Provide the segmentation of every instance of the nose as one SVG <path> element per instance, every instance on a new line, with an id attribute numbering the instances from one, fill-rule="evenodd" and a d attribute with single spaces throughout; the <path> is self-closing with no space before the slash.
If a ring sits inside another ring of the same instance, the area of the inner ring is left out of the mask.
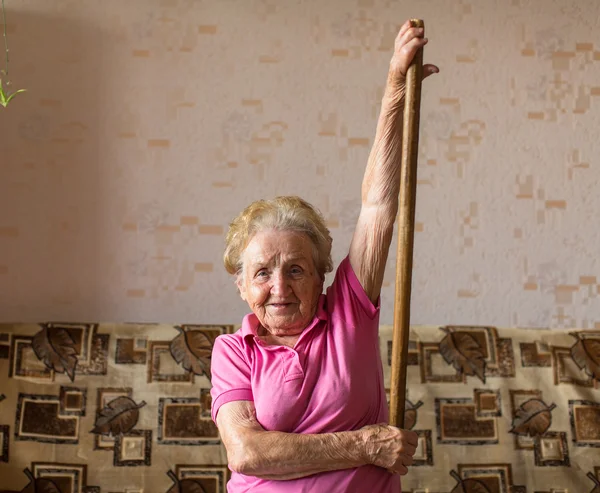
<path id="1" fill-rule="evenodd" d="M 277 271 L 272 274 L 271 279 L 271 294 L 275 296 L 282 297 L 286 297 L 289 293 L 290 287 L 289 282 L 286 276 L 280 271 Z"/>

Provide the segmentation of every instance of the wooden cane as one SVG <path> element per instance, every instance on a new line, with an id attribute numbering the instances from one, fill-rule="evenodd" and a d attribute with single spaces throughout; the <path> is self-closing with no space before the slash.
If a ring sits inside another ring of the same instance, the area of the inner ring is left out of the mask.
<path id="1" fill-rule="evenodd" d="M 392 355 L 391 378 L 390 424 L 402 428 L 404 424 L 406 393 L 407 365 L 410 324 L 410 309 L 414 234 L 419 128 L 421 85 L 423 74 L 423 50 L 419 48 L 406 74 L 406 85 L 403 127 L 399 202 L 397 255 Z M 410 21 L 413 27 L 424 27 L 423 20 L 415 19 Z"/>

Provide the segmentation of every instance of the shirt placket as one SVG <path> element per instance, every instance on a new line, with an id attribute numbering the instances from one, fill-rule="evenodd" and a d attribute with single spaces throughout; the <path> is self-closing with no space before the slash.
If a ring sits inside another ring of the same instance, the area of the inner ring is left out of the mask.
<path id="1" fill-rule="evenodd" d="M 284 367 L 284 381 L 287 382 L 293 380 L 300 379 L 304 379 L 304 371 L 300 360 L 300 356 L 297 351 L 291 348 L 283 347 L 284 350 L 282 354 Z"/>

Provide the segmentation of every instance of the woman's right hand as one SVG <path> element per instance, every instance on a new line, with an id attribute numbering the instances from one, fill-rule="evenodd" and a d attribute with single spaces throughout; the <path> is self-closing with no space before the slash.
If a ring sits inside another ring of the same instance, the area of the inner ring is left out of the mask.
<path id="1" fill-rule="evenodd" d="M 424 36 L 424 28 L 420 27 L 413 27 L 411 20 L 407 20 L 401 27 L 395 41 L 395 46 L 393 55 L 391 59 L 386 90 L 387 97 L 399 101 L 403 100 L 405 91 L 405 80 L 408 69 L 415 55 L 419 49 L 423 48 L 428 41 Z M 422 79 L 439 72 L 439 68 L 431 64 L 424 64 Z"/>
<path id="2" fill-rule="evenodd" d="M 369 464 L 384 468 L 393 473 L 404 475 L 408 472 L 408 468 L 413 462 L 413 456 L 416 450 L 418 443 L 418 436 L 415 432 L 401 429 L 385 424 L 378 424 L 364 427 L 360 430 L 364 437 L 366 460 Z"/>

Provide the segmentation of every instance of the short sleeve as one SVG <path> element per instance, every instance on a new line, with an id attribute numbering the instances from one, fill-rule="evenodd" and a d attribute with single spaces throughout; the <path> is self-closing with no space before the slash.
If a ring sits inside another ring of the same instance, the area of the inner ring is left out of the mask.
<path id="1" fill-rule="evenodd" d="M 216 425 L 217 412 L 221 406 L 231 401 L 253 401 L 250 366 L 245 354 L 241 347 L 240 336 L 232 335 L 223 335 L 216 338 L 211 356 L 211 381 L 212 385 L 211 392 L 212 401 L 211 410 L 211 416 Z"/>
<path id="2" fill-rule="evenodd" d="M 348 256 L 346 256 L 339 265 L 333 282 L 328 291 L 328 297 L 333 297 L 333 306 L 335 310 L 340 310 L 343 312 L 342 316 L 346 321 L 365 322 L 378 326 L 378 321 L 380 310 L 380 298 L 378 298 L 375 303 L 372 303 L 353 270 Z"/>

